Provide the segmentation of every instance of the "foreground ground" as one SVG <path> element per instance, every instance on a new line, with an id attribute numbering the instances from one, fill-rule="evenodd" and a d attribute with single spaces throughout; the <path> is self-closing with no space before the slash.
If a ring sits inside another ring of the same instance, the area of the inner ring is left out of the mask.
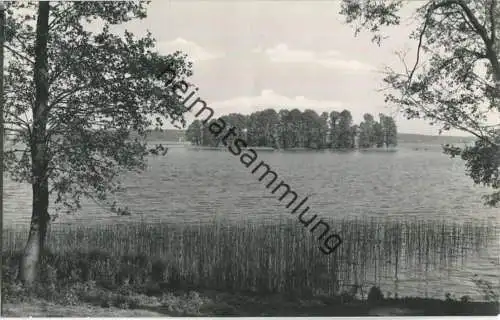
<path id="1" fill-rule="evenodd" d="M 142 223 L 96 227 L 76 226 L 50 233 L 50 248 L 43 253 L 40 263 L 40 282 L 29 290 L 17 282 L 25 232 L 13 230 L 2 234 L 4 250 L 1 254 L 2 262 L 2 316 L 13 316 L 223 316 L 375 316 L 420 315 L 424 316 L 455 315 L 498 315 L 498 290 L 489 282 L 478 279 L 474 281 L 485 300 L 497 302 L 479 302 L 467 296 L 457 297 L 451 292 L 442 299 L 405 298 L 391 299 L 391 292 L 383 292 L 374 284 L 360 283 L 365 288 L 353 293 L 351 280 L 364 275 L 370 268 L 366 261 L 381 261 L 388 256 L 397 260 L 401 257 L 394 252 L 424 252 L 415 260 L 411 256 L 405 257 L 405 261 L 434 261 L 426 252 L 460 253 L 465 246 L 479 249 L 488 239 L 489 229 L 457 226 L 450 229 L 455 238 L 446 236 L 444 225 L 415 222 L 403 225 L 412 237 L 402 237 L 401 225 L 372 221 L 344 221 L 339 224 L 346 235 L 345 246 L 328 258 L 319 251 L 312 241 L 292 224 L 264 226 L 245 225 L 223 228 L 217 224 L 182 228 L 165 224 L 150 224 Z M 429 237 L 424 243 L 438 246 L 421 247 L 422 234 Z M 374 242 L 380 232 L 385 237 L 383 242 Z M 447 261 L 447 256 L 439 256 L 435 263 Z M 478 234 L 484 236 L 480 242 L 470 234 Z"/>
<path id="2" fill-rule="evenodd" d="M 130 310 L 111 307 L 109 308 L 105 308 L 88 304 L 84 304 L 77 306 L 72 306 L 60 305 L 47 301 L 34 299 L 34 301 L 18 303 L 6 303 L 2 305 L 2 316 L 5 317 L 153 317 L 157 316 L 161 317 L 165 317 L 166 315 L 156 312 L 139 309 Z"/>
<path id="3" fill-rule="evenodd" d="M 163 293 L 162 295 L 150 296 L 117 290 L 112 291 L 99 288 L 88 289 L 78 292 L 73 289 L 69 289 L 65 292 L 60 292 L 59 298 L 48 300 L 35 295 L 11 297 L 7 296 L 2 306 L 2 316 L 13 317 L 43 316 L 48 317 L 63 316 L 67 317 L 76 316 L 85 316 L 104 317 L 108 316 L 131 317 L 178 316 L 388 316 L 409 315 L 418 316 L 463 315 L 498 315 L 498 303 L 466 302 L 451 300 L 423 299 L 418 298 L 386 299 L 375 302 L 359 301 L 361 300 L 341 301 L 336 298 L 319 297 L 306 299 L 285 297 L 277 294 L 260 295 L 249 293 L 233 293 L 214 291 Z"/>

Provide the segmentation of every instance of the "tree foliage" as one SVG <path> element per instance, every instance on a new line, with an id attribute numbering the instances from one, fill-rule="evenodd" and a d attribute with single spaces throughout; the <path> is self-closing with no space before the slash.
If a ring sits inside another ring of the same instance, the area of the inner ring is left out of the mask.
<path id="1" fill-rule="evenodd" d="M 387 147 L 394 146 L 392 147 L 397 146 L 397 127 L 393 118 L 385 115 L 381 113 L 382 114 L 379 114 L 380 121 L 379 122 L 381 126 L 382 130 L 382 138 L 383 144 Z"/>
<path id="2" fill-rule="evenodd" d="M 360 123 L 359 129 L 359 144 L 360 148 L 371 148 L 376 147 L 380 148 L 384 146 L 389 147 L 393 147 L 397 146 L 397 127 L 393 118 L 380 113 L 379 116 L 380 122 L 375 122 L 373 115 L 367 113 L 364 116 L 364 121 Z"/>
<path id="3" fill-rule="evenodd" d="M 155 51 L 155 41 L 150 32 L 143 37 L 136 37 L 128 31 L 121 35 L 110 32 L 111 26 L 146 17 L 146 2 L 50 2 L 47 51 L 49 104 L 43 114 L 34 114 L 35 88 L 33 73 L 35 57 L 35 39 L 36 3 L 9 2 L 7 6 L 7 38 L 6 47 L 10 55 L 5 74 L 6 108 L 6 132 L 13 147 L 5 152 L 6 166 L 10 177 L 19 182 L 33 183 L 32 160 L 32 151 L 35 141 L 45 144 L 45 172 L 56 204 L 68 211 L 79 209 L 81 197 L 88 197 L 100 203 L 112 204 L 106 201 L 108 194 L 120 190 L 118 175 L 124 170 L 142 170 L 146 163 L 147 147 L 144 138 L 150 128 L 162 125 L 165 120 L 170 119 L 183 122 L 184 109 L 176 97 L 168 93 L 162 80 L 156 77 L 166 66 L 177 69 L 179 77 L 189 77 L 191 65 L 180 51 L 165 56 Z M 44 118 L 44 136 L 34 136 L 35 123 Z M 86 26 L 93 22 L 101 22 L 102 28 L 96 32 L 88 31 Z"/>
<path id="4" fill-rule="evenodd" d="M 227 127 L 236 127 L 236 136 L 246 141 L 249 146 L 271 147 L 281 149 L 299 148 L 320 149 L 330 148 L 337 149 L 352 149 L 356 147 L 356 138 L 359 134 L 360 139 L 367 139 L 365 148 L 382 147 L 389 140 L 388 146 L 395 146 L 397 138 L 396 124 L 391 117 L 381 115 L 385 127 L 375 121 L 372 115 L 366 114 L 365 120 L 360 126 L 353 124 L 352 114 L 347 110 L 327 112 L 318 115 L 315 110 L 307 109 L 302 112 L 297 109 L 289 110 L 283 109 L 278 112 L 272 109 L 268 109 L 256 112 L 249 115 L 234 113 L 219 117 L 225 121 Z M 186 132 L 187 140 L 195 145 L 214 146 L 220 145 L 220 142 L 214 140 L 208 129 L 209 123 L 204 130 L 200 130 L 201 122 L 195 119 L 189 126 Z M 371 128 L 367 132 L 365 123 Z"/>
<path id="5" fill-rule="evenodd" d="M 444 145 L 444 152 L 452 156 L 459 156 L 466 161 L 467 172 L 474 181 L 491 187 L 495 189 L 499 188 L 499 125 L 497 120 L 500 110 L 500 2 L 496 0 L 429 0 L 421 2 L 413 17 L 416 27 L 411 36 L 417 45 L 415 61 L 408 63 L 404 53 L 397 54 L 403 63 L 402 72 L 387 68 L 384 80 L 390 90 L 385 100 L 399 106 L 408 119 L 419 118 L 426 119 L 432 124 L 440 126 L 440 132 L 454 128 L 475 136 L 477 140 L 476 145 L 461 147 Z M 355 25 L 356 33 L 363 29 L 367 29 L 375 34 L 373 40 L 380 44 L 382 37 L 381 27 L 400 24 L 400 9 L 404 6 L 404 2 L 395 0 L 381 1 L 369 0 L 359 1 L 343 0 L 341 14 L 345 14 L 347 22 Z M 486 198 L 487 203 L 494 206 L 500 203 L 500 190 Z"/>
<path id="6" fill-rule="evenodd" d="M 353 118 L 349 110 L 343 110 L 339 115 L 338 125 L 336 127 L 335 137 L 334 144 L 335 148 L 342 149 L 349 149 L 355 147 L 352 143 L 352 130 L 351 130 Z"/>
<path id="7" fill-rule="evenodd" d="M 197 145 L 202 145 L 202 135 L 203 125 L 201 121 L 196 119 L 197 120 L 193 121 L 186 131 L 185 135 L 187 140 L 191 142 L 192 144 Z"/>

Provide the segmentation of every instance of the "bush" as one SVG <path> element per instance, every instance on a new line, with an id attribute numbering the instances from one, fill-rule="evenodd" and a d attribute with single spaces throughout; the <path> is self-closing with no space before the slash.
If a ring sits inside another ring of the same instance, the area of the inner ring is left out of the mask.
<path id="1" fill-rule="evenodd" d="M 2 302 L 11 302 L 16 303 L 16 302 L 20 303 L 22 302 L 29 301 L 29 293 L 20 283 L 14 282 L 3 282 L 2 285 Z"/>
<path id="2" fill-rule="evenodd" d="M 379 287 L 375 286 L 373 286 L 370 290 L 368 294 L 368 301 L 371 302 L 378 302 L 384 300 L 384 297 L 382 292 Z"/>
<path id="3" fill-rule="evenodd" d="M 200 315 L 200 310 L 201 306 L 206 302 L 197 292 L 192 291 L 182 296 L 175 296 L 171 293 L 165 294 L 161 297 L 161 301 L 162 305 L 170 311 L 175 313 L 179 315 L 189 316 L 190 315 Z"/>
<path id="4" fill-rule="evenodd" d="M 355 300 L 355 296 L 352 292 L 344 291 L 340 294 L 341 303 L 347 303 L 351 302 Z"/>
<path id="5" fill-rule="evenodd" d="M 485 302 L 486 301 L 490 301 L 497 302 L 500 300 L 499 288 L 494 286 L 492 282 L 479 278 L 476 274 L 472 280 L 479 290 L 483 293 Z"/>

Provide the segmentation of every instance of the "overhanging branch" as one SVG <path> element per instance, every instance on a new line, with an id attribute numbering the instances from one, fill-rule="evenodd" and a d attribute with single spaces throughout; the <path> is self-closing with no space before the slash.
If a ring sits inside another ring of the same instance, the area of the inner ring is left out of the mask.
<path id="1" fill-rule="evenodd" d="M 15 50 L 9 46 L 5 44 L 4 43 L 4 47 L 14 54 L 15 55 L 29 62 L 34 65 L 34 61 L 30 59 L 19 53 Z"/>

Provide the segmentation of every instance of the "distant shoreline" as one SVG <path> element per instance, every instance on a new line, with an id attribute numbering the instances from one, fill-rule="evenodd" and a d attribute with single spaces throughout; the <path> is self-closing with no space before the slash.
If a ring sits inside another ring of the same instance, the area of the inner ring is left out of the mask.
<path id="1" fill-rule="evenodd" d="M 431 135 L 402 133 L 398 133 L 398 143 L 420 143 L 443 144 L 450 143 L 448 144 L 470 142 L 474 141 L 474 137 L 460 136 Z M 165 129 L 162 131 L 152 131 L 148 134 L 147 141 L 170 141 L 179 142 L 179 140 L 186 142 L 185 130 L 171 129 Z"/>

